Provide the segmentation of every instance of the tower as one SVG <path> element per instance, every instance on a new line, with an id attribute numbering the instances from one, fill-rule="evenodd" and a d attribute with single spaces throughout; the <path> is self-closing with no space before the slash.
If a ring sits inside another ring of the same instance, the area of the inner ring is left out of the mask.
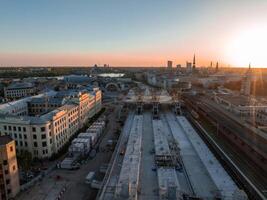
<path id="1" fill-rule="evenodd" d="M 193 67 L 192 65 L 194 71 L 195 67 L 196 68 L 195 55 L 194 53 L 193 62 Z"/>
<path id="2" fill-rule="evenodd" d="M 169 60 L 167 62 L 167 67 L 170 71 L 172 68 L 172 66 L 173 62 Z"/>
<path id="3" fill-rule="evenodd" d="M 249 67 L 247 71 L 242 80 L 241 89 L 241 94 L 248 96 L 250 95 L 251 91 L 251 81 L 252 77 L 251 68 L 251 64 L 249 64 Z"/>
<path id="4" fill-rule="evenodd" d="M 216 64 L 216 71 L 218 71 L 219 67 L 218 61 Z"/>

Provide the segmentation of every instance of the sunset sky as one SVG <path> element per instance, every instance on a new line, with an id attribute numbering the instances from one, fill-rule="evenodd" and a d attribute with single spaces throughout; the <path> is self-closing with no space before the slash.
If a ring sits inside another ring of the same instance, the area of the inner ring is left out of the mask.
<path id="1" fill-rule="evenodd" d="M 185 65 L 186 60 L 191 61 L 195 52 L 198 66 L 208 65 L 212 61 L 218 61 L 225 66 L 247 66 L 250 61 L 254 67 L 267 67 L 267 0 L 45 0 L 41 1 L 35 0 L 0 0 L 0 66 L 21 66 L 26 65 L 37 66 L 64 65 L 76 66 L 108 63 L 113 66 L 165 66 L 167 60 L 173 60 L 175 64 Z"/>

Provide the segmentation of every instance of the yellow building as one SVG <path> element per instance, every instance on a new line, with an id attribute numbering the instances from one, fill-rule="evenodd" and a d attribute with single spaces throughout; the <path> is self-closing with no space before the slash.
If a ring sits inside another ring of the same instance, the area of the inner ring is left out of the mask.
<path id="1" fill-rule="evenodd" d="M 15 141 L 10 138 L 12 137 L 6 136 L 1 136 L 0 139 L 0 200 L 4 200 L 14 198 L 19 191 L 20 190 L 19 177 L 17 161 L 16 156 Z"/>

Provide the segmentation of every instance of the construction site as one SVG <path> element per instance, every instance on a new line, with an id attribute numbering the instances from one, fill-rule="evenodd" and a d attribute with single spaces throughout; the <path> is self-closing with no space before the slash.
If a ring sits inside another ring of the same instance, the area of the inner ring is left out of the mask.
<path id="1" fill-rule="evenodd" d="M 158 200 L 169 199 L 177 199 L 181 200 L 192 199 L 225 199 L 227 200 L 248 199 L 247 195 L 239 185 L 228 173 L 224 167 L 198 134 L 191 123 L 182 113 L 179 92 L 169 95 L 168 91 L 161 91 L 144 86 L 140 90 L 131 90 L 125 98 L 124 102 L 128 110 L 128 114 L 125 121 L 124 126 L 101 188 L 96 199 L 104 200 L 121 199 L 141 200 L 152 199 Z"/>

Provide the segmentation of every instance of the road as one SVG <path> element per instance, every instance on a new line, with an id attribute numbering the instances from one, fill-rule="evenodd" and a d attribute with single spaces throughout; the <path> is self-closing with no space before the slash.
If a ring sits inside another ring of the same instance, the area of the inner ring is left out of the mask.
<path id="1" fill-rule="evenodd" d="M 122 132 L 115 151 L 114 151 L 110 165 L 111 165 L 110 171 L 106 173 L 108 173 L 105 178 L 106 178 L 106 183 L 105 181 L 104 186 L 98 195 L 100 199 L 108 199 L 113 197 L 120 172 L 121 166 L 123 161 L 123 157 L 119 153 L 120 151 L 127 142 L 132 125 L 133 118 L 134 116 L 133 112 L 130 112 L 127 118 L 123 128 Z"/>

